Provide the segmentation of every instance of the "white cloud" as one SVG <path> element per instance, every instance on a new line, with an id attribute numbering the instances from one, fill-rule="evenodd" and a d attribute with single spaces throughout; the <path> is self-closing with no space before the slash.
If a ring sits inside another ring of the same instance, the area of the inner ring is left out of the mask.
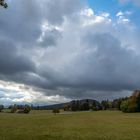
<path id="1" fill-rule="evenodd" d="M 26 86 L 22 84 L 18 84 L 13 82 L 8 82 L 0 81 L 0 103 L 6 105 L 17 103 L 19 104 L 24 103 L 24 104 L 28 103 L 28 104 L 32 103 L 37 105 L 38 104 L 43 104 L 41 105 L 48 104 L 58 103 L 67 102 L 71 100 L 67 98 L 66 98 L 63 96 L 57 95 L 47 96 L 38 91 L 35 91 L 31 88 L 33 87 Z"/>
<path id="2" fill-rule="evenodd" d="M 109 16 L 111 15 L 109 13 L 105 13 L 105 12 L 99 14 L 95 14 L 91 8 L 87 8 L 83 10 L 82 9 L 80 13 L 81 13 L 79 16 L 81 20 L 80 22 L 81 22 L 83 26 L 91 26 L 95 24 L 97 24 L 106 23 L 104 24 L 111 22 L 111 18 Z"/>
<path id="3" fill-rule="evenodd" d="M 125 15 L 123 13 L 123 11 L 122 13 L 121 11 L 116 14 L 117 17 Z"/>
<path id="4" fill-rule="evenodd" d="M 83 10 L 82 10 L 80 14 L 83 16 L 90 17 L 92 17 L 94 14 L 93 10 L 91 8 L 87 8 Z"/>
<path id="5" fill-rule="evenodd" d="M 116 16 L 118 19 L 118 23 L 121 24 L 119 23 L 123 24 L 127 24 L 131 23 L 131 22 L 129 18 L 129 16 L 133 13 L 130 11 L 124 11 L 126 12 L 119 11 L 116 15 Z"/>

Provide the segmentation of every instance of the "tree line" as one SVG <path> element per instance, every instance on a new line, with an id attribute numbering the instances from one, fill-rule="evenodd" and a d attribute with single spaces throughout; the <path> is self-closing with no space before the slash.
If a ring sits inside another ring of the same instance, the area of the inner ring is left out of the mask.
<path id="1" fill-rule="evenodd" d="M 19 105 L 13 104 L 15 105 L 10 105 L 7 109 L 7 111 L 4 111 L 5 107 L 4 109 L 4 105 L 0 105 L 0 112 L 13 113 L 24 113 L 28 114 L 31 110 L 31 106 L 27 105 Z"/>
<path id="2" fill-rule="evenodd" d="M 103 100 L 100 102 L 98 102 L 94 100 L 90 101 L 92 100 L 86 99 L 84 102 L 80 100 L 75 100 L 64 106 L 64 110 L 67 111 L 86 111 L 91 110 L 95 111 L 102 110 L 119 110 L 123 112 L 140 112 L 140 92 L 139 90 L 135 90 L 130 97 L 127 97 L 115 99 L 112 101 L 107 100 Z"/>

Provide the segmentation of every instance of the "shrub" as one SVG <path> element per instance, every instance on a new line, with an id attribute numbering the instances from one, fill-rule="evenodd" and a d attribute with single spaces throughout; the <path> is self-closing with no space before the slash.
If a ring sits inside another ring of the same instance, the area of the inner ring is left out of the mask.
<path id="1" fill-rule="evenodd" d="M 31 111 L 31 107 L 29 105 L 25 105 L 24 108 L 23 112 L 27 114 Z"/>
<path id="2" fill-rule="evenodd" d="M 70 105 L 65 105 L 64 107 L 64 111 L 70 111 L 71 107 L 70 109 Z"/>
<path id="3" fill-rule="evenodd" d="M 60 113 L 60 110 L 58 109 L 53 109 L 52 113 L 53 112 L 55 114 Z"/>

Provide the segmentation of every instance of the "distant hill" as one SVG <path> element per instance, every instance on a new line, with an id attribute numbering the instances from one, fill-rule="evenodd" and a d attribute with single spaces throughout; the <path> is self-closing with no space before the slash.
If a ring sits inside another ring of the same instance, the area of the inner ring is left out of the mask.
<path id="1" fill-rule="evenodd" d="M 82 104 L 87 103 L 90 105 L 94 104 L 99 105 L 100 104 L 97 100 L 91 99 L 84 99 L 80 100 L 74 100 L 69 103 L 72 103 L 76 101 L 79 101 L 81 105 Z"/>
<path id="2" fill-rule="evenodd" d="M 59 109 L 63 109 L 65 105 L 68 105 L 69 103 L 70 102 L 66 103 L 63 103 L 50 105 L 38 106 L 34 106 L 33 109 L 44 110 L 48 110 Z"/>
<path id="3" fill-rule="evenodd" d="M 90 105 L 94 104 L 98 105 L 101 104 L 97 101 L 92 99 L 83 99 L 81 100 L 73 100 L 69 102 L 65 103 L 55 104 L 51 105 L 39 106 L 34 106 L 33 109 L 45 110 L 43 109 L 47 110 L 60 109 L 62 109 L 66 106 L 71 106 L 73 103 L 78 101 L 80 104 L 88 103 Z"/>

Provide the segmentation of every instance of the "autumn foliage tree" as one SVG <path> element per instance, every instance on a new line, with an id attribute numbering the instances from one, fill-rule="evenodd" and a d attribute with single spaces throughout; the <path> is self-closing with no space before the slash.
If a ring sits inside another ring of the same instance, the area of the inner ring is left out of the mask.
<path id="1" fill-rule="evenodd" d="M 131 97 L 121 103 L 121 110 L 124 112 L 132 112 L 130 113 L 136 112 L 140 112 L 140 91 L 136 90 L 136 92 L 135 90 Z"/>

